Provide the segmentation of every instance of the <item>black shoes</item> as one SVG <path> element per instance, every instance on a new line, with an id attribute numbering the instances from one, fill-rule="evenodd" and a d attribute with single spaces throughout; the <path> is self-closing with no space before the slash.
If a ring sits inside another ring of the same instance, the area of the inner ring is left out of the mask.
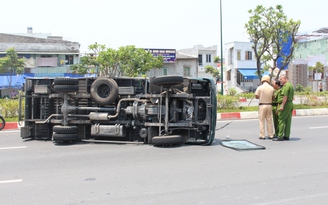
<path id="1" fill-rule="evenodd" d="M 259 139 L 264 140 L 265 140 L 265 138 L 259 137 Z"/>
<path id="2" fill-rule="evenodd" d="M 278 138 L 274 138 L 273 141 L 284 141 L 284 139 L 282 138 L 276 137 Z"/>
<path id="3" fill-rule="evenodd" d="M 290 138 L 288 137 L 283 137 L 283 140 L 290 140 Z"/>

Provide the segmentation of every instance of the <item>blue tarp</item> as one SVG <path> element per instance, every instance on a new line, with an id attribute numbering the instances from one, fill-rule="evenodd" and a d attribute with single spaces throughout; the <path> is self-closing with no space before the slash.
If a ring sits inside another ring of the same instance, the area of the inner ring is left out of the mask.
<path id="1" fill-rule="evenodd" d="M 0 76 L 0 89 L 12 88 L 15 89 L 23 89 L 24 77 L 23 75 L 9 75 L 5 76 Z"/>
<path id="2" fill-rule="evenodd" d="M 238 69 L 238 70 L 243 76 L 246 81 L 246 79 L 249 80 L 258 79 L 257 70 L 256 68 L 251 68 L 247 69 L 243 68 L 244 69 Z M 263 75 L 268 75 L 271 74 L 267 71 L 265 71 Z"/>

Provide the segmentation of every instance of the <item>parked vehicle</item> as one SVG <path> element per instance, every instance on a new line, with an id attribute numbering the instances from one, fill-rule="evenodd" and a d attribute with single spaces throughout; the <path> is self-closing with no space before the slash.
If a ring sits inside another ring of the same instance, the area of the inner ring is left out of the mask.
<path id="1" fill-rule="evenodd" d="M 46 140 L 51 140 L 57 143 L 70 142 L 85 140 L 103 140 L 133 142 L 141 142 L 156 145 L 192 144 L 211 145 L 215 136 L 216 116 L 217 108 L 215 82 L 209 78 L 185 78 L 181 76 L 160 76 L 155 78 L 129 78 L 125 77 L 115 78 L 106 77 L 90 78 L 26 78 L 24 95 L 25 101 L 24 125 L 21 129 L 21 138 L 25 139 Z"/>

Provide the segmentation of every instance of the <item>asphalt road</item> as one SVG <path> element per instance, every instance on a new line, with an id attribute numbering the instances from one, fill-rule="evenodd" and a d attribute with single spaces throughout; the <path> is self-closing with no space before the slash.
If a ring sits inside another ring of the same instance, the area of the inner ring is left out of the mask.
<path id="1" fill-rule="evenodd" d="M 293 117 L 292 140 L 280 142 L 258 140 L 258 120 L 248 120 L 218 121 L 217 126 L 216 142 L 210 146 L 185 146 L 169 148 L 158 148 L 147 145 L 137 144 L 91 143 L 80 143 L 72 145 L 55 145 L 49 141 L 25 141 L 19 138 L 19 131 L 0 131 L 0 205 L 59 204 L 144 204 L 244 204 L 260 205 L 275 204 L 294 205 L 327 204 L 328 198 L 328 116 L 313 116 L 309 117 Z M 220 141 L 225 138 L 238 139 L 245 139 L 266 147 L 266 150 L 238 151 L 221 146 Z"/>

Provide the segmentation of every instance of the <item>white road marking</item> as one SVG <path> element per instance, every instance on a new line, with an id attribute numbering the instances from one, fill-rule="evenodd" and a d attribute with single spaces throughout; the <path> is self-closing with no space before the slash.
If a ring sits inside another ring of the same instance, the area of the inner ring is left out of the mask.
<path id="1" fill-rule="evenodd" d="M 16 179 L 14 180 L 8 180 L 0 181 L 0 184 L 12 183 L 16 183 L 24 181 L 21 179 Z"/>
<path id="2" fill-rule="evenodd" d="M 309 127 L 309 129 L 321 129 L 328 128 L 328 126 L 320 126 L 316 127 Z"/>
<path id="3" fill-rule="evenodd" d="M 26 148 L 26 146 L 18 146 L 16 147 L 0 147 L 0 150 L 15 149 L 19 149 Z"/>

